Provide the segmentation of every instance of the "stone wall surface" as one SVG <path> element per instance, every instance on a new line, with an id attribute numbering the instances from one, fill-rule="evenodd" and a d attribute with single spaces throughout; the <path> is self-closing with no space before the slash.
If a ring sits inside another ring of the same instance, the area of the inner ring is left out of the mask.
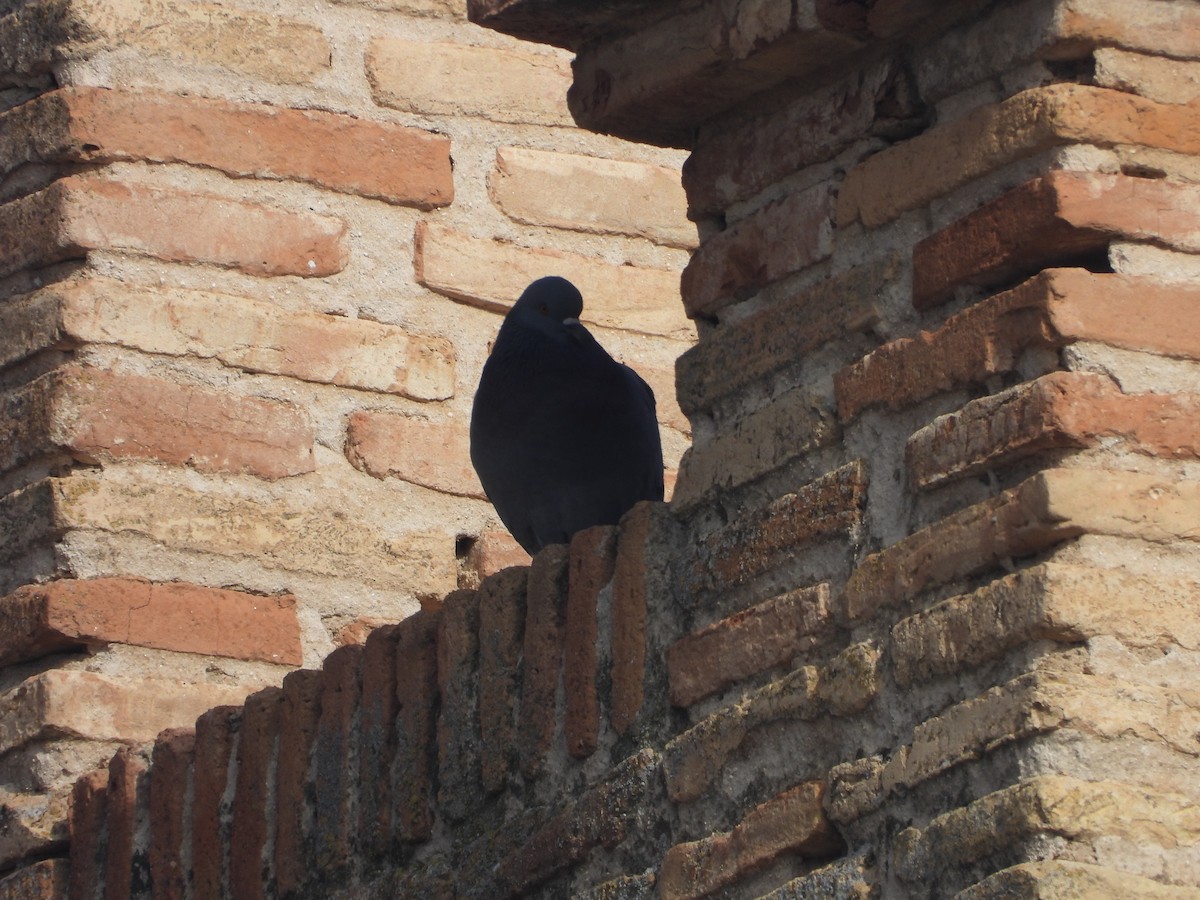
<path id="1" fill-rule="evenodd" d="M 16 678 L 0 735 L 28 768 L 28 734 L 74 739 L 103 763 L 63 794 L 14 794 L 23 822 L 52 821 L 35 803 L 69 805 L 66 847 L 29 829 L 27 863 L 0 882 L 0 897 L 224 897 L 943 898 L 1200 897 L 1198 544 L 1200 529 L 1200 308 L 1196 291 L 1200 10 L 1191 0 L 707 1 L 470 0 L 474 22 L 576 52 L 555 75 L 582 127 L 689 151 L 681 178 L 700 239 L 682 272 L 679 306 L 631 307 L 689 246 L 658 200 L 549 204 L 563 183 L 629 184 L 639 163 L 649 185 L 668 181 L 669 150 L 607 154 L 534 142 L 487 149 L 469 200 L 456 150 L 453 202 L 433 213 L 406 199 L 416 281 L 472 315 L 494 315 L 542 259 L 588 257 L 575 276 L 595 289 L 594 323 L 620 347 L 651 334 L 674 350 L 677 407 L 664 410 L 665 428 L 691 429 L 670 504 L 640 504 L 617 526 L 591 529 L 525 563 L 484 533 L 464 553 L 464 569 L 491 573 L 424 598 L 419 612 L 347 631 L 364 637 L 242 699 L 212 693 L 194 726 L 162 729 L 151 744 L 117 746 L 108 722 L 153 735 L 156 704 L 128 702 L 133 662 L 209 639 L 178 624 L 207 602 L 274 636 L 220 663 L 265 678 L 307 645 L 287 614 L 306 600 L 229 583 L 162 586 L 140 571 L 14 591 L 9 621 L 25 637 L 0 644 Z M 67 468 L 15 481 L 4 529 L 29 552 L 88 521 L 188 554 L 240 554 L 270 572 L 312 569 L 332 583 L 378 571 L 411 578 L 420 545 L 356 540 L 357 512 L 263 505 L 274 486 L 321 475 L 326 454 L 305 458 L 305 403 L 182 376 L 153 392 L 154 366 L 101 368 L 79 352 L 16 370 L 12 408 L 37 411 L 2 449 L 19 474 L 49 441 Z M 28 162 L 14 201 L 41 236 L 12 242 L 14 260 L 86 258 L 118 282 L 129 259 L 169 253 L 181 272 L 218 271 L 237 284 L 297 265 L 332 270 L 369 233 L 338 232 L 335 202 L 289 205 L 286 230 L 306 248 L 267 257 L 250 240 L 196 245 L 136 232 L 143 215 L 217 195 L 210 182 L 140 185 L 116 159 L 111 184 L 86 165 L 46 186 L 41 162 Z M 550 50 L 486 37 L 443 51 L 446 31 L 392 33 L 365 25 L 354 37 L 374 102 L 420 127 L 419 107 L 585 137 L 531 86 Z M 204 41 L 190 17 L 199 4 L 179 8 L 165 31 L 140 32 L 119 8 L 69 7 L 52 28 L 26 5 L 13 12 L 28 28 L 0 56 L 36 74 L 52 60 L 69 72 L 114 34 L 140 54 L 187 46 L 202 66 L 237 68 L 219 49 L 227 32 L 263 41 L 246 78 L 339 93 L 320 44 L 341 34 L 273 14 L 205 7 Z M 404 415 L 415 391 L 438 392 L 438 355 L 413 335 L 436 331 L 414 301 L 401 346 L 427 363 L 394 403 L 347 409 L 345 456 L 367 478 L 401 479 L 409 464 L 390 435 L 452 448 L 447 422 Z M 210 451 L 192 414 L 126 448 L 87 410 L 160 395 L 274 421 L 269 442 L 239 418 Z M 100 665 L 41 668 L 29 660 L 90 641 L 115 641 Z M 294 290 L 350 296 L 350 267 L 330 275 L 278 274 Z M 418 485 L 469 501 L 452 461 L 432 466 L 425 450 Z M 67 320 L 57 299 L 49 312 L 15 318 L 14 347 Z M 309 192 L 303 177 L 224 160 L 216 169 Z M 486 232 L 454 214 L 474 202 L 513 232 Z M 241 369 L 247 344 L 230 341 L 204 365 Z M 163 624 L 140 630 L 128 620 L 132 592 Z M 400 2 L 403 17 L 451 15 L 451 5 Z M 530 246 L 500 235 L 565 232 L 562 245 Z M 611 231 L 629 258 L 582 251 Z M 365 7 L 347 21 L 374 23 L 398 11 Z M 328 556 L 317 533 L 354 550 Z M 315 151 L 306 171 L 325 171 L 330 154 Z M 174 174 L 208 164 L 160 160 Z M 117 52 L 102 71 L 128 72 Z M 171 514 L 147 514 L 151 493 Z M 685 311 L 700 333 L 686 343 Z"/>

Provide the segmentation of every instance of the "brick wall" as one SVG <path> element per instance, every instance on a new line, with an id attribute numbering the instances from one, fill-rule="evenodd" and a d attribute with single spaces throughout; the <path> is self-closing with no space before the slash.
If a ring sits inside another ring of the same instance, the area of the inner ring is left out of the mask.
<path id="1" fill-rule="evenodd" d="M 77 809 L 103 810 L 102 797 L 143 797 L 126 791 L 152 757 L 146 747 L 163 728 L 187 728 L 209 707 L 237 704 L 301 664 L 314 668 L 338 645 L 362 641 L 373 626 L 402 619 L 524 556 L 487 505 L 467 458 L 467 426 L 474 386 L 503 312 L 532 278 L 554 272 L 573 278 L 587 297 L 586 317 L 608 348 L 640 369 L 658 392 L 666 454 L 673 470 L 689 440 L 690 426 L 673 399 L 673 360 L 695 340 L 679 299 L 679 274 L 696 239 L 678 180 L 682 155 L 576 129 L 566 108 L 570 54 L 520 43 L 466 22 L 464 4 L 441 2 L 283 4 L 19 0 L 0 4 L 0 696 L 0 871 L 66 850 L 65 811 L 74 780 L 126 745 L 120 787 L 76 795 Z M 241 718 L 208 719 L 194 746 L 217 754 L 226 725 L 274 721 L 267 707 Z M 182 772 L 193 745 L 178 736 L 160 753 Z"/>
<path id="2" fill-rule="evenodd" d="M 679 407 L 694 429 L 671 505 L 643 504 L 615 528 L 597 528 L 457 592 L 245 700 L 204 713 L 193 728 L 162 732 L 150 751 L 122 751 L 74 785 L 68 857 L 31 864 L 9 878 L 9 893 L 110 895 L 337 897 L 832 898 L 1193 897 L 1200 888 L 1195 597 L 1200 596 L 1197 398 L 1200 393 L 1200 323 L 1196 311 L 1196 4 L 1180 0 L 657 4 L 626 0 L 589 7 L 535 0 L 474 0 L 471 15 L 494 28 L 576 49 L 570 105 L 587 128 L 691 149 L 683 179 L 702 240 L 682 275 L 682 302 L 701 336 L 677 361 Z M 427 280 L 440 220 L 416 229 Z M 503 154 L 491 191 L 502 199 L 519 154 Z M 479 236 L 456 225 L 445 253 Z"/>

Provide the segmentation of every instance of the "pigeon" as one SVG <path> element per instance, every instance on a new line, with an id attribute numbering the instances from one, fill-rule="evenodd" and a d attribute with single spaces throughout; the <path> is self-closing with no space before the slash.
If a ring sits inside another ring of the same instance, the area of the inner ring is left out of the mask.
<path id="1" fill-rule="evenodd" d="M 487 496 L 507 529 L 531 556 L 546 546 L 568 542 L 575 532 L 596 525 L 612 525 L 639 500 L 663 500 L 663 460 L 653 391 L 633 370 L 613 359 L 579 320 L 583 305 L 581 292 L 566 278 L 551 276 L 532 281 L 505 317 L 484 368 L 473 404 L 470 427 L 470 458 Z"/>

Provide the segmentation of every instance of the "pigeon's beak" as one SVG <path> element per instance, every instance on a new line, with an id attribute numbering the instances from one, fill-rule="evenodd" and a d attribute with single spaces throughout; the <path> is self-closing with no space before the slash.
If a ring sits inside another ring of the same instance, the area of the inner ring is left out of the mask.
<path id="1" fill-rule="evenodd" d="M 581 324 L 579 319 L 574 317 L 569 317 L 563 320 L 563 324 L 568 327 L 572 326 L 576 326 Z"/>

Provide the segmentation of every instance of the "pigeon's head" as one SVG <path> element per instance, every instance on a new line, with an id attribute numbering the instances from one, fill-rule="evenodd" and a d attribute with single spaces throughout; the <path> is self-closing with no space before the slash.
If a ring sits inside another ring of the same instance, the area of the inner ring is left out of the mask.
<path id="1" fill-rule="evenodd" d="M 535 329 L 549 335 L 562 335 L 564 329 L 581 328 L 578 321 L 583 307 L 582 297 L 578 289 L 567 279 L 557 276 L 547 276 L 534 281 L 524 291 L 506 317 L 522 327 Z"/>

